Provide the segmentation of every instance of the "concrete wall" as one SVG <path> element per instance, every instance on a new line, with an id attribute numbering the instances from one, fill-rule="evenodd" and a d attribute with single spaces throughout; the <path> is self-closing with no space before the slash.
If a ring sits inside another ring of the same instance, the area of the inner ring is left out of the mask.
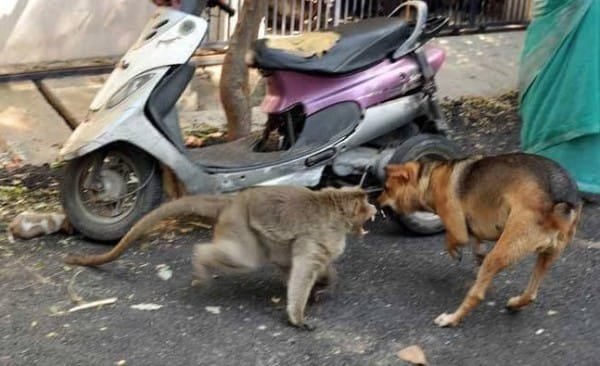
<path id="1" fill-rule="evenodd" d="M 154 9 L 150 0 L 0 0 L 0 66 L 13 64 L 32 63 L 120 55 L 133 43 Z"/>

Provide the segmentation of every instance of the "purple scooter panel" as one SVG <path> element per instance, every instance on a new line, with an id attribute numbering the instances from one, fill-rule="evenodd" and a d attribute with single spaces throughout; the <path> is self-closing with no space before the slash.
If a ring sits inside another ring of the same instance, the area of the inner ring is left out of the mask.
<path id="1" fill-rule="evenodd" d="M 328 76 L 302 73 L 291 71 L 275 71 L 267 78 L 267 93 L 261 105 L 262 111 L 266 113 L 279 113 L 287 110 L 297 104 L 302 103 L 307 116 L 328 106 L 345 101 L 356 101 L 362 109 L 366 108 L 402 95 L 414 87 L 415 80 L 411 79 L 413 75 L 420 77 L 419 66 L 413 57 L 406 56 L 394 62 L 387 59 L 365 70 L 340 76 Z M 437 73 L 445 59 L 445 52 L 439 48 L 430 46 L 425 49 L 425 54 L 429 63 Z"/>

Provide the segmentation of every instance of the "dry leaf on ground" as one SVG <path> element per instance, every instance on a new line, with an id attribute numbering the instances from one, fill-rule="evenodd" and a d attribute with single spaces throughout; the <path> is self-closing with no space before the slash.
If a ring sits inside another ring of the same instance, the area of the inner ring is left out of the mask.
<path id="1" fill-rule="evenodd" d="M 199 138 L 195 136 L 191 135 L 190 135 L 185 138 L 185 142 L 184 143 L 186 147 L 191 148 L 198 148 L 204 146 L 205 140 L 204 138 Z"/>
<path id="2" fill-rule="evenodd" d="M 156 266 L 157 274 L 157 276 L 161 278 L 163 280 L 168 280 L 172 277 L 173 273 L 169 266 L 165 264 L 161 264 Z"/>
<path id="3" fill-rule="evenodd" d="M 220 307 L 218 306 L 206 306 L 205 309 L 208 312 L 214 314 L 220 314 Z"/>
<path id="4" fill-rule="evenodd" d="M 401 350 L 396 354 L 399 358 L 412 364 L 419 365 L 426 365 L 427 363 L 423 350 L 417 345 L 412 345 Z"/>
<path id="5" fill-rule="evenodd" d="M 143 303 L 141 304 L 132 305 L 130 306 L 132 309 L 149 311 L 157 310 L 163 307 L 162 306 L 162 305 L 150 303 Z"/>

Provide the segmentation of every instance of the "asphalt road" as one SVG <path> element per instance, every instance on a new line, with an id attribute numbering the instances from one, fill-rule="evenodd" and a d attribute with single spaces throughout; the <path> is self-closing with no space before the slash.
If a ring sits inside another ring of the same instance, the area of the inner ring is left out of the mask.
<path id="1" fill-rule="evenodd" d="M 248 276 L 222 277 L 205 287 L 191 287 L 190 258 L 193 243 L 208 239 L 209 232 L 204 231 L 153 239 L 129 252 L 120 260 L 98 269 L 65 268 L 60 260 L 66 251 L 100 251 L 108 248 L 73 238 L 59 236 L 1 245 L 0 274 L 0 365 L 116 365 L 122 360 L 130 365 L 402 365 L 396 354 L 401 348 L 415 344 L 423 348 L 431 365 L 598 365 L 600 361 L 599 298 L 600 256 L 597 207 L 587 207 L 585 219 L 577 239 L 552 269 L 542 287 L 537 303 L 518 314 L 507 314 L 503 304 L 525 286 L 532 264 L 531 258 L 498 276 L 484 301 L 459 328 L 439 329 L 432 321 L 441 312 L 453 310 L 460 302 L 474 278 L 474 265 L 469 251 L 465 251 L 463 262 L 457 263 L 443 252 L 442 236 L 412 237 L 389 222 L 375 222 L 368 237 L 350 239 L 346 252 L 338 263 L 340 282 L 335 294 L 308 308 L 308 318 L 317 328 L 314 332 L 299 331 L 284 324 L 285 289 L 272 267 Z M 77 295 L 88 301 L 116 297 L 114 305 L 66 313 L 74 304 L 70 298 Z M 166 263 L 173 272 L 167 281 L 160 278 L 156 267 Z M 135 310 L 130 306 L 144 303 L 159 304 L 162 308 L 152 311 Z"/>
<path id="2" fill-rule="evenodd" d="M 455 310 L 475 278 L 475 269 L 469 250 L 465 250 L 463 262 L 454 262 L 443 250 L 443 236 L 415 237 L 401 231 L 391 222 L 374 222 L 367 237 L 350 239 L 347 248 L 338 265 L 340 281 L 337 291 L 322 302 L 308 308 L 308 320 L 318 328 L 312 332 L 298 331 L 285 324 L 285 289 L 274 269 L 268 268 L 248 276 L 217 278 L 210 286 L 192 288 L 190 257 L 193 243 L 209 239 L 209 232 L 203 231 L 157 237 L 128 252 L 119 260 L 96 270 L 65 267 L 61 261 L 63 254 L 70 251 L 104 251 L 107 247 L 87 242 L 77 237 L 53 236 L 10 244 L 0 234 L 0 365 L 117 365 L 229 365 L 403 365 L 395 354 L 402 348 L 415 344 L 423 348 L 430 365 L 600 365 L 600 205 L 587 204 L 576 239 L 552 268 L 541 288 L 537 302 L 518 314 L 508 314 L 504 309 L 505 302 L 525 287 L 533 265 L 532 257 L 497 276 L 483 303 L 456 329 L 438 328 L 432 321 L 440 313 Z M 501 97 L 492 103 L 477 99 L 462 100 L 451 105 L 452 136 L 465 151 L 472 153 L 494 153 L 518 149 L 518 122 L 516 94 Z M 21 179 L 32 194 L 56 184 L 46 169 Z M 68 313 L 76 297 L 89 301 L 117 297 L 113 305 Z M 170 279 L 162 280 L 156 266 L 167 265 L 173 271 Z M 138 304 L 157 304 L 163 307 L 152 312 L 130 308 Z"/>

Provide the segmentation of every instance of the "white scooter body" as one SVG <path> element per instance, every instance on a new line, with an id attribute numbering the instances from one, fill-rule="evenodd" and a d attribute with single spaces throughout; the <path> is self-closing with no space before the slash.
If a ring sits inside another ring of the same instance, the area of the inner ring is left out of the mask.
<path id="1" fill-rule="evenodd" d="M 384 166 L 393 158 L 396 148 L 365 145 L 389 133 L 412 126 L 415 118 L 429 114 L 428 98 L 422 93 L 414 93 L 361 110 L 355 106 L 349 109 L 340 102 L 306 117 L 306 123 L 311 122 L 320 144 L 273 152 L 254 151 L 255 137 L 221 145 L 189 150 L 183 144 L 175 103 L 193 75 L 195 67 L 188 62 L 207 34 L 208 22 L 201 17 L 167 7 L 160 7 L 145 26 L 140 37 L 122 58 L 91 104 L 88 118 L 77 127 L 60 151 L 61 157 L 69 163 L 61 190 L 63 206 L 74 227 L 88 237 L 99 240 L 113 240 L 122 236 L 142 216 L 161 201 L 156 192 L 161 183 L 155 183 L 159 174 L 157 162 L 173 172 L 188 194 L 233 192 L 254 185 L 291 184 L 314 187 L 321 183 L 325 167 L 330 166 L 337 177 L 371 174 L 380 180 L 384 178 Z M 131 163 L 153 160 L 147 177 L 137 177 L 138 188 L 131 192 L 127 191 L 131 178 L 117 176 L 119 171 L 102 170 L 102 163 L 112 146 L 135 146 L 136 150 L 127 149 Z M 411 45 L 422 30 L 427 14 L 426 4 L 420 1 L 409 1 L 402 6 L 414 6 L 417 10 L 417 22 L 410 39 L 402 46 Z M 128 211 L 121 208 L 123 201 L 135 194 L 143 197 Z M 319 126 L 334 119 L 340 127 L 332 132 L 322 133 Z M 113 205 L 107 216 L 95 212 L 91 205 Z M 440 231 L 439 219 L 433 218 L 430 232 Z M 292 118 L 292 112 L 288 111 L 268 118 Z M 406 144 L 422 144 L 420 140 L 411 141 L 412 131 Z M 148 197 L 146 183 L 153 187 L 152 197 Z M 435 143 L 445 145 L 447 141 L 440 136 Z M 149 156 L 135 157 L 138 151 Z M 84 200 L 82 194 L 93 195 Z M 92 161 L 92 167 L 82 167 Z M 197 0 L 188 0 L 188 6 Z"/>
<path id="2" fill-rule="evenodd" d="M 91 104 L 88 118 L 73 132 L 59 153 L 64 160 L 71 160 L 85 155 L 111 143 L 120 142 L 127 142 L 147 152 L 172 170 L 190 193 L 211 193 L 233 191 L 250 185 L 261 184 L 279 184 L 292 183 L 310 186 L 318 184 L 324 166 L 308 169 L 304 164 L 305 157 L 268 167 L 252 170 L 244 169 L 240 172 L 226 172 L 219 174 L 210 174 L 192 161 L 186 154 L 165 137 L 148 118 L 145 112 L 146 105 L 151 94 L 172 66 L 186 64 L 202 41 L 207 33 L 207 23 L 205 19 L 167 7 L 160 7 L 147 24 L 136 42 L 121 59 L 108 79 Z M 168 117 L 174 125 L 178 125 L 176 110 L 173 108 Z"/>
<path id="3" fill-rule="evenodd" d="M 206 35 L 208 25 L 205 19 L 167 7 L 159 7 L 143 30 L 140 37 L 121 59 L 90 105 L 88 118 L 74 131 L 60 151 L 61 157 L 65 160 L 70 160 L 87 154 L 101 147 L 120 141 L 125 141 L 149 153 L 174 170 L 183 182 L 203 181 L 207 191 L 213 191 L 215 187 L 205 185 L 214 179 L 200 170 L 180 151 L 161 134 L 147 117 L 144 110 L 150 94 L 173 65 L 186 64 Z"/>

